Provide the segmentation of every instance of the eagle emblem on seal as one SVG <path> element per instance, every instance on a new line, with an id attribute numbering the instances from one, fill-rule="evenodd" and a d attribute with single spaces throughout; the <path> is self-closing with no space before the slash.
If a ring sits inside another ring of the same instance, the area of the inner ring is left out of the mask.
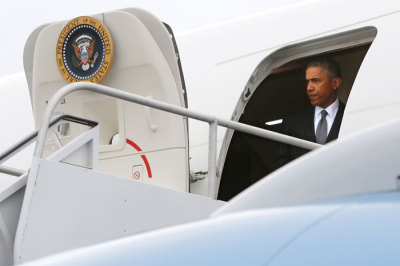
<path id="1" fill-rule="evenodd" d="M 91 36 L 86 34 L 83 34 L 77 37 L 72 45 L 75 51 L 75 57 L 72 58 L 73 64 L 77 67 L 81 67 L 83 71 L 87 71 L 91 66 L 93 68 L 95 63 L 98 56 L 98 52 L 95 53 L 93 58 L 95 40 Z"/>

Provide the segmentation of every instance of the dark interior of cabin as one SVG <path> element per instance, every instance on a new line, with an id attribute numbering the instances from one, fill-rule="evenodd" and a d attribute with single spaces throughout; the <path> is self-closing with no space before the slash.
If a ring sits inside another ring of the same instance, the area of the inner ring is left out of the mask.
<path id="1" fill-rule="evenodd" d="M 309 57 L 296 60 L 283 65 L 266 77 L 256 89 L 251 97 L 246 104 L 245 109 L 239 120 L 239 122 L 278 132 L 281 130 L 281 124 L 271 125 L 266 125 L 266 122 L 282 119 L 286 115 L 296 111 L 310 104 L 306 94 L 305 70 L 307 63 L 315 57 Z M 230 143 L 221 177 L 218 199 L 227 201 L 251 185 L 267 175 L 271 172 L 271 164 L 279 144 L 277 142 L 249 135 L 239 132 L 234 132 L 233 136 Z M 346 104 L 353 84 L 364 57 L 370 47 L 370 43 L 354 47 L 330 52 L 324 55 L 332 58 L 338 62 L 341 68 L 342 74 L 342 84 L 338 92 L 339 99 Z"/>

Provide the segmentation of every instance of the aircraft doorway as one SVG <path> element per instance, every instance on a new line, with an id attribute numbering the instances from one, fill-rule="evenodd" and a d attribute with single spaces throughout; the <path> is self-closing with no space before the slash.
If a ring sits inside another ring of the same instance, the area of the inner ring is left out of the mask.
<path id="1" fill-rule="evenodd" d="M 281 133 L 281 119 L 288 114 L 298 111 L 310 104 L 306 94 L 305 70 L 307 63 L 316 57 L 323 55 L 332 58 L 340 65 L 342 72 L 342 84 L 338 92 L 338 97 L 343 103 L 347 103 L 353 84 L 363 60 L 376 34 L 376 28 L 366 28 L 358 30 L 359 43 L 350 42 L 349 38 L 350 34 L 346 33 L 320 39 L 301 44 L 291 46 L 277 51 L 276 54 L 290 54 L 286 57 L 275 59 L 272 55 L 267 58 L 256 68 L 245 89 L 234 113 L 235 120 L 243 123 Z M 224 139 L 223 148 L 226 152 L 220 154 L 218 169 L 221 174 L 218 199 L 223 200 L 229 200 L 243 190 L 273 171 L 272 161 L 280 143 L 239 132 L 228 131 Z M 291 51 L 298 54 L 290 58 Z M 315 50 L 311 50 L 314 43 L 316 45 Z"/>

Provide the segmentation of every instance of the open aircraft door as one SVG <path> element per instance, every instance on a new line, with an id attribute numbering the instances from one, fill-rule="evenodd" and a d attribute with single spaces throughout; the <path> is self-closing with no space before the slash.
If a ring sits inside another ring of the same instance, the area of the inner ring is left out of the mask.
<path id="1" fill-rule="evenodd" d="M 348 100 L 358 72 L 371 45 L 377 35 L 376 27 L 367 26 L 319 37 L 285 46 L 270 53 L 256 66 L 246 85 L 233 113 L 232 120 L 275 132 L 282 133 L 282 119 L 290 114 L 298 112 L 310 104 L 306 92 L 305 70 L 308 63 L 314 59 L 323 56 L 333 59 L 338 63 L 342 70 L 342 83 L 337 92 L 339 100 L 347 105 L 346 109 L 353 104 Z M 254 183 L 276 170 L 274 162 L 279 151 L 280 143 L 272 140 L 264 139 L 237 131 L 227 130 L 221 149 L 217 171 L 221 177 L 218 192 L 218 199 L 227 201 Z M 347 117 L 346 110 L 343 119 Z"/>
<path id="2" fill-rule="evenodd" d="M 186 93 L 180 66 L 179 57 L 172 33 L 169 27 L 147 12 L 139 9 L 125 9 L 86 17 L 80 17 L 69 20 L 43 25 L 33 32 L 26 43 L 24 54 L 24 65 L 28 83 L 36 128 L 40 125 L 41 119 L 47 102 L 56 91 L 70 82 L 83 81 L 94 82 L 123 91 L 136 94 L 187 108 Z M 69 114 L 100 122 L 99 170 L 140 181 L 187 192 L 189 187 L 188 140 L 187 118 L 88 91 L 77 91 L 67 96 L 57 106 L 54 115 Z M 45 153 L 49 154 L 64 145 L 82 130 L 76 125 L 67 122 L 57 128 L 48 139 L 45 148 Z"/>

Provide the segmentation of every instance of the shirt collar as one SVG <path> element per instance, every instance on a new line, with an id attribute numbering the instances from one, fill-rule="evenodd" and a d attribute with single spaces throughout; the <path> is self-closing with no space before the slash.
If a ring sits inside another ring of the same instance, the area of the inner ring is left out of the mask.
<path id="1" fill-rule="evenodd" d="M 326 108 L 325 109 L 330 117 L 336 115 L 337 111 L 339 107 L 339 101 L 337 97 L 336 100 L 330 105 Z M 316 116 L 319 115 L 322 110 L 325 110 L 322 107 L 318 106 L 316 106 L 315 109 L 315 114 Z"/>

